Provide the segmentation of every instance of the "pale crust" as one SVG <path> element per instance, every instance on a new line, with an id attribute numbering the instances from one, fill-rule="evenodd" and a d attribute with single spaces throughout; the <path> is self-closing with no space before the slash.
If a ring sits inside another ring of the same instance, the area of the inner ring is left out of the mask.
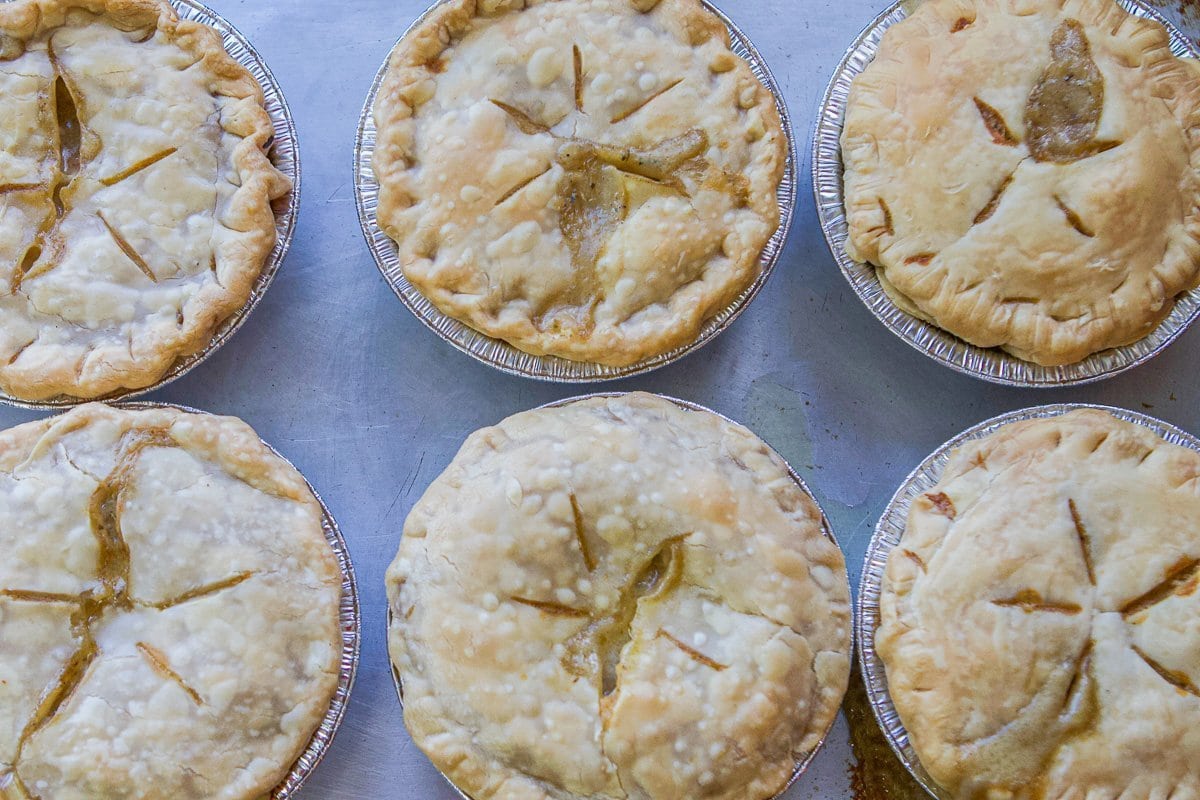
<path id="1" fill-rule="evenodd" d="M 887 561 L 876 647 L 886 666 L 889 690 L 923 766 L 953 797 L 1032 800 L 1070 798 L 1139 800 L 1200 798 L 1200 496 L 1200 453 L 1166 442 L 1147 429 L 1094 409 L 1015 423 L 954 450 L 937 485 L 913 501 L 904 536 Z"/>
<path id="2" fill-rule="evenodd" d="M 844 695 L 849 667 L 849 592 L 841 550 L 821 532 L 820 511 L 790 477 L 779 457 L 748 430 L 707 413 L 686 411 L 654 395 L 633 394 L 518 414 L 473 435 L 409 514 L 398 555 L 387 573 L 390 654 L 403 683 L 406 723 L 415 741 L 455 784 L 478 800 L 531 800 L 589 798 L 764 800 L 784 787 L 798 759 L 817 746 Z"/>
<path id="3" fill-rule="evenodd" d="M 238 419 L 162 410 L 121 411 L 93 403 L 44 421 L 0 432 L 0 636 L 0 793 L 5 800 L 91 800 L 110 797 L 245 800 L 264 797 L 292 767 L 328 708 L 339 678 L 341 572 L 322 530 L 322 510 L 301 477 Z"/>
<path id="4" fill-rule="evenodd" d="M 786 141 L 773 98 L 729 46 L 728 30 L 696 0 L 514 0 L 450 0 L 405 38 L 393 52 L 374 109 L 378 137 L 373 166 L 380 186 L 377 222 L 397 242 L 404 275 L 439 311 L 528 352 L 623 367 L 694 340 L 705 320 L 732 302 L 760 274 L 759 254 L 780 222 L 775 195 L 785 167 Z M 642 165 L 609 163 L 625 148 L 650 149 L 700 135 L 687 159 L 653 171 L 654 182 L 637 177 Z M 567 154 L 583 142 L 612 147 L 610 160 L 587 174 Z M 595 215 L 573 226 L 572 198 Z M 495 100 L 529 117 L 520 122 Z"/>
<path id="5" fill-rule="evenodd" d="M 1023 359 L 1047 365 L 1073 364 L 1093 353 L 1142 339 L 1169 313 L 1177 296 L 1200 282 L 1200 72 L 1170 52 L 1168 36 L 1160 24 L 1131 16 L 1110 0 L 930 0 L 886 33 L 877 56 L 851 88 L 842 140 L 850 256 L 877 265 L 881 283 L 900 308 L 981 347 L 1000 347 Z M 1031 157 L 1025 105 L 1051 62 L 1050 36 L 1067 19 L 1080 22 L 1103 83 L 1103 105 L 1093 139 L 1097 152 L 1067 164 Z M 990 133 L 977 100 L 996 111 L 1009 135 Z"/>
<path id="6" fill-rule="evenodd" d="M 276 238 L 271 202 L 290 191 L 290 184 L 264 154 L 274 133 L 258 83 L 223 48 L 219 34 L 205 25 L 179 20 L 169 4 L 155 0 L 18 0 L 0 5 L 0 85 L 5 97 L 5 116 L 0 122 L 0 188 L 0 234 L 0 390 L 25 400 L 39 400 L 62 394 L 88 398 L 155 383 L 179 357 L 203 349 L 220 323 L 245 304 Z M 63 158 L 55 87 L 60 74 L 68 87 L 81 131 L 77 164 Z M 56 212 L 52 189 L 60 185 L 64 211 Z M 51 60 L 47 42 L 57 43 Z M 42 255 L 28 256 L 36 244 Z"/>

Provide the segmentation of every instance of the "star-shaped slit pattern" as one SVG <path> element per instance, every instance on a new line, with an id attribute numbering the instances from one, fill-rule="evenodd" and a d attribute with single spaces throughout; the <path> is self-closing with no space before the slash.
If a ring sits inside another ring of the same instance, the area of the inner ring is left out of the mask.
<path id="1" fill-rule="evenodd" d="M 1057 752 L 1073 738 L 1087 732 L 1094 723 L 1098 706 L 1098 688 L 1091 671 L 1094 657 L 1094 633 L 1091 628 L 1083 648 L 1074 660 L 1072 677 L 1065 693 L 1060 718 L 1068 723 L 1064 729 L 1062 737 L 1051 752 Z M 1169 569 L 1161 581 L 1143 594 L 1126 602 L 1117 610 L 1127 623 L 1136 625 L 1143 621 L 1147 612 L 1170 597 L 1191 595 L 1200 587 L 1200 559 L 1184 558 Z M 1034 589 L 1026 588 L 1009 597 L 992 600 L 992 605 L 1028 614 L 1044 613 L 1077 615 L 1083 611 L 1079 604 L 1045 599 Z M 1070 497 L 1067 501 L 1067 510 L 1078 545 L 1079 556 L 1093 593 L 1098 591 L 1092 539 L 1077 502 Z M 1200 697 L 1200 690 L 1186 674 L 1168 668 L 1135 644 L 1130 643 L 1130 650 L 1175 690 Z"/>
<path id="2" fill-rule="evenodd" d="M 1067 18 L 1052 31 L 1049 44 L 1051 60 L 1031 89 L 1024 108 L 1025 141 L 1015 134 L 1000 111 L 976 95 L 972 100 L 984 131 L 994 146 L 1009 148 L 1026 148 L 1027 158 L 1040 163 L 1070 164 L 1105 152 L 1121 145 L 1119 141 L 1100 140 L 1096 137 L 1104 104 L 1105 81 L 1092 56 L 1090 44 L 1081 22 Z M 981 225 L 995 214 L 1016 177 L 1014 170 L 997 182 L 991 196 L 973 218 L 972 225 Z M 1052 199 L 1068 226 L 1085 238 L 1094 238 L 1097 231 L 1061 195 L 1055 194 Z M 884 222 L 868 232 L 895 236 L 891 213 L 883 198 L 877 198 Z M 937 253 L 921 253 L 907 258 L 904 263 L 926 265 L 936 258 Z M 950 30 L 956 33 L 970 26 L 972 22 L 964 18 Z M 1005 302 L 1037 302 L 1037 298 L 1006 298 Z"/>
<path id="3" fill-rule="evenodd" d="M 53 603 L 74 606 L 70 616 L 70 631 L 78 645 L 52 683 L 44 688 L 37 706 L 20 730 L 9 774 L 0 767 L 0 779 L 9 779 L 30 797 L 39 800 L 22 782 L 19 773 L 20 759 L 29 740 L 53 720 L 86 680 L 97 659 L 103 655 L 94 635 L 96 627 L 104 617 L 141 608 L 165 610 L 230 589 L 252 578 L 257 573 L 242 571 L 220 580 L 190 588 L 164 600 L 151 603 L 134 597 L 130 591 L 131 555 L 121 528 L 122 509 L 141 453 L 151 447 L 168 448 L 177 446 L 166 428 L 154 428 L 128 432 L 121 441 L 118 458 L 112 471 L 100 481 L 89 500 L 88 513 L 90 527 L 97 544 L 97 567 L 92 585 L 79 594 L 47 592 L 25 587 L 0 589 L 0 596 L 14 602 Z M 171 663 L 167 654 L 149 642 L 139 640 L 134 647 L 150 669 L 163 680 L 176 684 L 198 707 L 205 704 L 202 695 Z"/>
<path id="4" fill-rule="evenodd" d="M 729 194 L 740 208 L 748 203 L 749 183 L 745 176 L 719 168 L 703 156 L 710 144 L 706 132 L 693 128 L 643 148 L 614 145 L 553 131 L 571 115 L 592 116 L 586 109 L 587 73 L 583 53 L 578 44 L 571 45 L 571 87 L 572 109 L 564 118 L 551 122 L 536 119 L 530 113 L 500 98 L 490 98 L 490 102 L 506 113 L 511 123 L 520 133 L 530 136 L 549 135 L 555 140 L 556 152 L 554 158 L 500 193 L 492 205 L 496 208 L 510 201 L 557 166 L 564 173 L 555 190 L 554 206 L 559 210 L 559 229 L 570 251 L 575 277 L 569 296 L 553 298 L 554 304 L 578 307 L 583 315 L 573 323 L 585 335 L 594 325 L 594 310 L 604 296 L 595 269 L 614 233 L 636 208 L 656 196 L 673 195 L 691 201 L 688 184 Z M 607 117 L 609 125 L 619 125 L 635 117 L 662 96 L 682 85 L 684 79 L 674 79 Z M 535 309 L 535 325 L 544 330 L 550 307 Z"/>

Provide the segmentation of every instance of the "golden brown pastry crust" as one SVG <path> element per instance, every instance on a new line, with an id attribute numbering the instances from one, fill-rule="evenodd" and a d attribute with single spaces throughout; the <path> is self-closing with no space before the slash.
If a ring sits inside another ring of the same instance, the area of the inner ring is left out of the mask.
<path id="1" fill-rule="evenodd" d="M 728 31 L 698 0 L 451 1 L 437 9 L 394 49 L 374 109 L 378 135 L 373 167 L 380 186 L 377 222 L 398 244 L 404 275 L 439 311 L 528 352 L 623 367 L 694 340 L 705 320 L 730 304 L 760 273 L 759 255 L 779 222 L 776 193 L 786 162 L 786 140 L 772 96 L 729 48 Z"/>
<path id="2" fill-rule="evenodd" d="M 415 741 L 455 784 L 478 800 L 603 798 L 764 800 L 782 789 L 800 759 L 816 746 L 835 715 L 847 682 L 849 665 L 848 590 L 841 550 L 822 534 L 820 512 L 773 451 L 747 430 L 706 412 L 687 411 L 654 395 L 634 394 L 524 412 L 474 434 L 412 510 L 387 580 L 391 619 L 388 647 L 404 687 L 405 721 Z"/>
<path id="3" fill-rule="evenodd" d="M 341 571 L 322 530 L 322 509 L 296 470 L 270 451 L 241 420 L 162 409 L 126 412 L 91 403 L 64 415 L 0 432 L 0 637 L 7 645 L 0 649 L 0 799 L 92 800 L 102 797 L 248 800 L 265 796 L 289 770 L 327 711 L 339 678 Z"/>
<path id="4" fill-rule="evenodd" d="M 218 33 L 203 24 L 180 20 L 168 4 L 159 0 L 18 0 L 0 5 L 0 81 L 4 81 L 10 121 L 0 128 L 0 199 L 6 201 L 0 219 L 0 388 L 12 396 L 33 401 L 64 394 L 87 398 L 152 384 L 180 357 L 203 349 L 220 323 L 245 304 L 276 238 L 271 202 L 287 193 L 291 184 L 264 155 L 274 134 L 258 83 L 224 49 Z M 59 75 L 65 80 L 79 141 L 73 161 L 61 154 L 56 98 Z M 61 41 L 51 59 L 48 37 Z"/>
<path id="5" fill-rule="evenodd" d="M 889 691 L 923 766 L 953 797 L 1031 800 L 1072 797 L 1139 799 L 1200 797 L 1200 553 L 1200 453 L 1162 441 L 1154 432 L 1097 410 L 1082 410 L 1055 417 L 1017 422 L 954 450 L 937 484 L 913 501 L 903 538 L 888 558 L 875 646 L 885 665 Z"/>
<path id="6" fill-rule="evenodd" d="M 875 264 L 883 287 L 900 308 L 981 347 L 1000 347 L 1021 358 L 1048 366 L 1073 363 L 1103 349 L 1129 344 L 1145 336 L 1167 316 L 1177 295 L 1196 286 L 1200 276 L 1200 75 L 1191 62 L 1175 58 L 1161 24 L 1129 15 L 1112 0 L 930 0 L 886 32 L 877 56 L 851 88 L 842 140 L 850 257 Z M 1069 90 L 1063 77 L 1073 69 L 1081 78 Z M 1065 107 L 1077 108 L 1074 128 L 1066 124 Z"/>

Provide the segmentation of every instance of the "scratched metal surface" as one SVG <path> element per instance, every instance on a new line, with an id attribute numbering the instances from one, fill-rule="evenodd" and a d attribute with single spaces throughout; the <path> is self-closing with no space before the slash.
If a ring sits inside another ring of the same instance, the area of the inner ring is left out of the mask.
<path id="1" fill-rule="evenodd" d="M 514 412 L 582 392 L 579 387 L 541 383 L 500 373 L 447 346 L 407 311 L 383 281 L 360 234 L 353 201 L 351 159 L 358 112 L 375 72 L 400 32 L 424 8 L 419 0 L 345 0 L 333 4 L 308 0 L 211 0 L 210 5 L 246 34 L 271 66 L 292 108 L 299 132 L 305 189 L 293 246 L 267 295 L 239 333 L 189 375 L 146 397 L 241 416 L 307 475 L 337 518 L 356 565 L 362 604 L 363 636 L 359 676 L 342 728 L 325 759 L 298 796 L 306 800 L 454 800 L 455 796 L 404 733 L 385 654 L 383 574 L 396 549 L 403 518 L 426 485 L 443 469 L 468 433 Z M 586 387 L 588 391 L 638 388 L 695 401 L 748 425 L 785 456 L 818 496 L 846 553 L 852 581 L 857 581 L 867 541 L 880 512 L 904 476 L 942 442 L 978 421 L 1009 410 L 1041 403 L 1074 401 L 1128 406 L 1200 434 L 1200 325 L 1147 365 L 1098 384 L 1063 390 L 1023 390 L 995 386 L 954 372 L 920 355 L 881 325 L 854 295 L 826 249 L 808 187 L 811 122 L 825 85 L 844 48 L 888 2 L 857 0 L 717 0 L 757 45 L 783 89 L 796 127 L 801 187 L 791 234 L 774 274 L 747 311 L 713 343 L 671 366 L 641 377 Z M 848 727 L 840 720 L 821 754 L 786 796 L 788 800 L 852 797 Z M 1193 3 L 1165 0 L 1168 14 L 1199 31 Z M 44 413 L 0 407 L 0 427 L 42 417 Z"/>

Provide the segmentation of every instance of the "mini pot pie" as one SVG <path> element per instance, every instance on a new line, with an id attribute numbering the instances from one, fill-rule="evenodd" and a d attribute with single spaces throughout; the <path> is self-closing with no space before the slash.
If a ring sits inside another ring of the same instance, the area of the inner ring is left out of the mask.
<path id="1" fill-rule="evenodd" d="M 519 414 L 471 435 L 447 470 L 429 488 L 407 518 L 400 550 L 387 575 L 390 615 L 389 648 L 404 694 L 405 721 L 415 741 L 456 786 L 474 798 L 765 799 L 785 787 L 798 762 L 818 745 L 835 714 L 848 682 L 849 593 L 841 551 L 822 532 L 821 512 L 775 453 L 750 432 L 709 412 L 689 411 L 652 394 L 587 399 Z"/>
<path id="2" fill-rule="evenodd" d="M 397 242 L 404 275 L 440 312 L 529 353 L 616 366 L 630 365 L 687 343 L 697 336 L 705 320 L 729 305 L 760 273 L 759 255 L 780 222 L 776 194 L 785 167 L 786 139 L 772 96 L 730 49 L 728 30 L 696 0 L 453 0 L 438 7 L 394 49 L 373 110 L 378 133 L 373 165 L 380 187 L 377 222 Z"/>
<path id="3" fill-rule="evenodd" d="M 0 5 L 0 95 L 5 99 L 0 121 L 0 389 L 17 399 L 40 400 L 63 394 L 85 398 L 155 383 L 177 359 L 207 345 L 217 325 L 244 305 L 276 237 L 271 201 L 288 193 L 289 182 L 265 156 L 273 131 L 258 83 L 223 48 L 219 34 L 205 25 L 180 21 L 168 4 L 159 0 L 18 0 Z"/>
<path id="4" fill-rule="evenodd" d="M 875 648 L 885 664 L 889 692 L 924 768 L 953 798 L 1183 798 L 1200 796 L 1200 492 L 1200 453 L 1168 443 L 1150 430 L 1096 410 L 1078 410 L 1056 417 L 1011 423 L 952 452 L 937 485 L 913 500 L 904 534 L 887 561 Z"/>
<path id="5" fill-rule="evenodd" d="M 0 626 L 0 796 L 6 800 L 94 800 L 98 798 L 214 798 L 248 800 L 266 797 L 297 759 L 327 710 L 337 685 L 341 647 L 338 619 L 342 574 L 322 531 L 322 510 L 298 472 L 271 452 L 241 420 L 164 410 L 120 411 L 93 403 L 51 419 L 0 432 Z"/>
<path id="6" fill-rule="evenodd" d="M 886 32 L 876 57 L 851 87 L 842 139 L 849 256 L 876 265 L 881 284 L 898 307 L 978 346 L 1001 348 L 1022 359 L 1049 366 L 1075 363 L 1098 351 L 1131 343 L 1150 333 L 1169 312 L 1176 297 L 1200 282 L 1200 75 L 1192 62 L 1174 57 L 1161 24 L 1127 14 L 1111 0 L 930 0 Z"/>

